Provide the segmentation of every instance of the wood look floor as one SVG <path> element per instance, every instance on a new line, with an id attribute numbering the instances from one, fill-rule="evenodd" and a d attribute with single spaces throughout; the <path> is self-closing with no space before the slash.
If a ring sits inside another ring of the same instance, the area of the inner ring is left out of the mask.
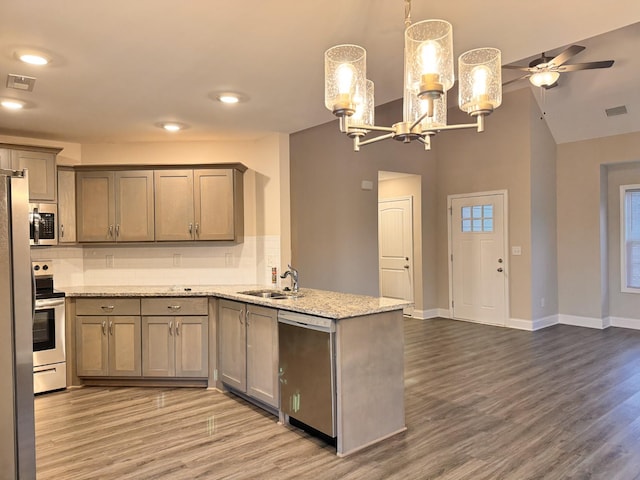
<path id="1" fill-rule="evenodd" d="M 173 388 L 105 388 L 91 387 L 35 397 L 38 480 L 111 479 L 370 479 L 475 479 L 577 479 L 640 480 L 640 331 L 612 328 L 604 331 L 559 325 L 534 333 L 439 319 L 426 321 L 407 319 L 405 331 L 406 432 L 343 459 L 335 457 L 335 449 L 296 429 L 279 425 L 274 417 L 229 394 L 201 389 Z"/>

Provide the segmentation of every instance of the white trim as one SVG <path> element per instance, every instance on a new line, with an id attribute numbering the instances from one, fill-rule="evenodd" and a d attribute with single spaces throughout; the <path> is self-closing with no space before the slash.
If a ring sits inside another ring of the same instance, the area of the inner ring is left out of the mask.
<path id="1" fill-rule="evenodd" d="M 640 319 L 627 318 L 621 317 L 608 317 L 610 321 L 610 325 L 613 327 L 625 328 L 637 330 L 640 330 Z"/>
<path id="2" fill-rule="evenodd" d="M 626 208 L 626 195 L 627 191 L 636 190 L 640 190 L 640 184 L 631 184 L 629 185 L 620 185 L 620 208 L 619 212 L 620 224 L 620 282 L 621 292 L 639 294 L 640 292 L 640 288 L 627 286 L 627 261 L 626 232 L 626 225 L 627 221 Z"/>
<path id="3" fill-rule="evenodd" d="M 509 321 L 510 309 L 509 263 L 510 257 L 510 247 L 508 239 L 509 226 L 508 222 L 509 214 L 508 189 L 483 192 L 477 192 L 465 194 L 453 194 L 447 196 L 447 212 L 448 246 L 447 257 L 449 288 L 449 314 L 447 318 L 453 318 L 453 308 L 451 305 L 453 298 L 453 280 L 451 256 L 452 256 L 452 227 L 451 223 L 452 215 L 452 201 L 455 199 L 494 195 L 503 195 L 503 246 L 504 252 L 503 257 L 505 274 L 505 309 L 503 323 L 499 324 L 506 326 Z"/>
<path id="4" fill-rule="evenodd" d="M 573 315 L 559 314 L 558 317 L 560 324 L 568 325 L 591 328 L 600 329 L 604 329 L 610 326 L 609 318 L 602 319 L 602 318 L 589 317 L 577 316 Z"/>
<path id="5" fill-rule="evenodd" d="M 513 318 L 508 319 L 505 326 L 509 328 L 524 330 L 529 331 L 535 331 L 552 326 L 558 324 L 558 315 L 552 315 L 550 316 L 533 320 L 528 320 Z"/>
<path id="6" fill-rule="evenodd" d="M 425 310 L 414 310 L 410 318 L 425 320 L 437 318 L 441 318 L 450 319 L 449 310 L 437 308 Z"/>

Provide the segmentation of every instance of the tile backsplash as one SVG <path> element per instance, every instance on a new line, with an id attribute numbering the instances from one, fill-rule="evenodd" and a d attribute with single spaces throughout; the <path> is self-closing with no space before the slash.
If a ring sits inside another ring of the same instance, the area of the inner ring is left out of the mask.
<path id="1" fill-rule="evenodd" d="M 228 243 L 218 244 L 207 243 L 199 244 L 157 244 L 60 246 L 31 248 L 32 260 L 51 260 L 54 266 L 56 287 L 90 285 L 171 285 L 260 284 L 271 284 L 271 267 L 280 265 L 280 236 L 263 236 L 259 237 L 246 237 L 241 244 Z"/>

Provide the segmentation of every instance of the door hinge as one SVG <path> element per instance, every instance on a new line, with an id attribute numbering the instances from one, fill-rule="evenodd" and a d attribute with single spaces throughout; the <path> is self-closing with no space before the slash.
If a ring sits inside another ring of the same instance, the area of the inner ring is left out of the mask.
<path id="1" fill-rule="evenodd" d="M 451 262 L 453 262 L 453 254 L 451 254 L 450 257 Z"/>
<path id="2" fill-rule="evenodd" d="M 452 207 L 449 207 L 448 210 L 449 210 L 449 214 L 452 215 Z"/>
<path id="3" fill-rule="evenodd" d="M 454 307 L 454 302 L 452 299 L 451 306 L 453 309 Z"/>

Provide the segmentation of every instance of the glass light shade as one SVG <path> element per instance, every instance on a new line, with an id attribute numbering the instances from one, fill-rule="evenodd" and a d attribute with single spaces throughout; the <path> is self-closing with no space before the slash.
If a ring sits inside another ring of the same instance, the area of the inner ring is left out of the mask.
<path id="1" fill-rule="evenodd" d="M 489 113 L 501 105 L 502 98 L 501 61 L 501 53 L 499 49 L 493 48 L 479 48 L 463 53 L 459 58 L 459 108 L 469 114 Z"/>
<path id="2" fill-rule="evenodd" d="M 409 91 L 418 94 L 436 96 L 440 93 L 448 90 L 454 85 L 454 71 L 452 29 L 451 23 L 441 20 L 426 20 L 413 24 L 405 30 L 405 94 Z"/>
<path id="3" fill-rule="evenodd" d="M 325 106 L 337 116 L 350 116 L 354 114 L 356 106 L 356 96 L 361 92 L 366 92 L 366 52 L 364 48 L 356 45 L 345 44 L 332 47 L 325 52 Z"/>
<path id="4" fill-rule="evenodd" d="M 366 80 L 366 88 L 365 95 L 361 96 L 358 92 L 356 96 L 356 107 L 355 112 L 352 117 L 352 123 L 360 125 L 375 125 L 374 116 L 375 111 L 374 100 L 374 83 L 370 80 Z"/>
<path id="5" fill-rule="evenodd" d="M 533 74 L 530 78 L 530 82 L 534 85 L 538 87 L 550 86 L 554 84 L 558 79 L 560 75 L 558 72 L 550 71 L 544 72 L 538 72 Z"/>

